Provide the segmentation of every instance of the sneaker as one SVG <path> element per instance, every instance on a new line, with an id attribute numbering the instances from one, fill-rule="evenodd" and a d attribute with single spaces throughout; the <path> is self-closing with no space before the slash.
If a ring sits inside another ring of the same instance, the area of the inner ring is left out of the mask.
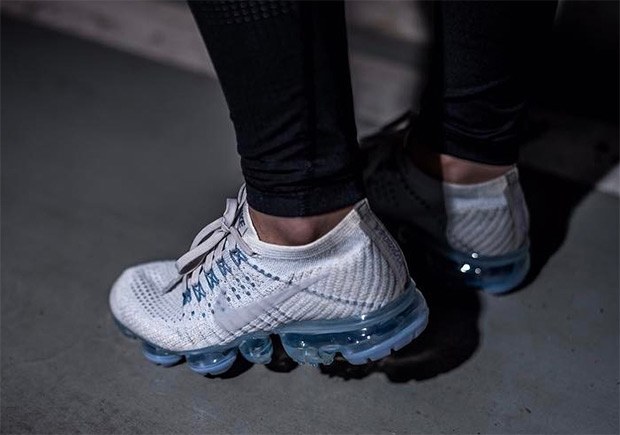
<path id="1" fill-rule="evenodd" d="M 364 142 L 366 157 L 364 176 L 368 198 L 373 209 L 401 244 L 415 259 L 413 264 L 420 267 L 420 272 L 448 286 L 480 289 L 490 293 L 505 293 L 516 288 L 526 277 L 530 265 L 528 232 L 529 228 L 529 217 L 516 166 L 498 178 L 480 184 L 462 185 L 443 182 L 427 175 L 415 166 L 405 151 L 406 135 L 409 130 L 405 128 L 397 131 L 386 130 Z M 417 268 L 413 275 L 419 277 Z"/>
<path id="2" fill-rule="evenodd" d="M 428 319 L 428 310 L 424 298 L 409 275 L 405 260 L 397 244 L 372 212 L 366 200 L 361 201 L 334 229 L 313 243 L 303 246 L 279 246 L 262 242 L 253 227 L 242 187 L 237 199 L 228 199 L 225 214 L 198 233 L 189 251 L 175 262 L 171 261 L 156 262 L 133 267 L 123 272 L 111 289 L 110 304 L 114 318 L 124 333 L 142 341 L 144 355 L 152 362 L 167 366 L 186 360 L 191 369 L 201 374 L 217 375 L 229 369 L 239 352 L 250 362 L 264 364 L 270 362 L 272 351 L 271 334 L 279 335 L 285 351 L 296 363 L 330 364 L 337 352 L 354 365 L 381 358 L 409 343 L 424 330 Z"/>

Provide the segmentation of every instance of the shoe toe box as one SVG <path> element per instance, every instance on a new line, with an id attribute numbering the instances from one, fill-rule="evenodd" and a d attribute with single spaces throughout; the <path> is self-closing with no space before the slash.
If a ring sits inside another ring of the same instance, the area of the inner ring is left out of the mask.
<path id="1" fill-rule="evenodd" d="M 112 286 L 109 298 L 110 308 L 115 319 L 134 333 L 144 338 L 150 335 L 150 330 L 154 328 L 156 323 L 166 320 L 158 308 L 162 305 L 161 300 L 164 296 L 163 291 L 173 279 L 178 276 L 174 261 L 159 261 L 140 265 L 129 268 L 124 271 Z"/>

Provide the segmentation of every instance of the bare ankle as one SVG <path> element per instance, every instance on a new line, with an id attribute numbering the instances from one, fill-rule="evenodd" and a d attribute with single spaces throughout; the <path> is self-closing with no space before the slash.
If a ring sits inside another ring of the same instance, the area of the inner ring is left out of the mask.
<path id="1" fill-rule="evenodd" d="M 445 154 L 437 153 L 422 145 L 417 144 L 409 147 L 409 155 L 417 167 L 431 176 L 446 182 L 458 184 L 474 184 L 484 182 L 498 177 L 509 171 L 514 166 L 510 165 L 490 165 L 466 160 Z"/>
<path id="2" fill-rule="evenodd" d="M 353 208 L 353 206 L 349 206 L 338 210 L 319 215 L 303 217 L 281 217 L 269 215 L 255 210 L 250 207 L 249 210 L 251 218 L 260 240 L 268 243 L 280 245 L 295 246 L 304 245 L 313 242 L 333 229 Z"/>

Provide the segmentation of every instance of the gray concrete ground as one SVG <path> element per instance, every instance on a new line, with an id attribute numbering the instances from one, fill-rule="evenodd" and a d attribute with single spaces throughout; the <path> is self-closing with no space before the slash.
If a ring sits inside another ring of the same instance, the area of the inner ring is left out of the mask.
<path id="1" fill-rule="evenodd" d="M 326 368 L 296 367 L 283 357 L 266 367 L 239 363 L 223 378 L 202 378 L 182 366 L 166 369 L 151 365 L 141 357 L 137 343 L 122 337 L 113 324 L 107 305 L 108 288 L 124 266 L 148 260 L 175 257 L 184 252 L 196 231 L 223 211 L 223 198 L 234 194 L 241 179 L 234 147 L 234 137 L 219 86 L 213 80 L 49 31 L 2 18 L 2 294 L 1 321 L 2 433 L 618 433 L 618 216 L 618 198 L 534 168 L 524 168 L 523 177 L 532 212 L 533 275 L 523 289 L 504 298 L 473 294 L 447 295 L 438 287 L 425 287 L 432 313 L 430 327 L 417 342 L 379 363 L 358 368 L 341 363 Z"/>

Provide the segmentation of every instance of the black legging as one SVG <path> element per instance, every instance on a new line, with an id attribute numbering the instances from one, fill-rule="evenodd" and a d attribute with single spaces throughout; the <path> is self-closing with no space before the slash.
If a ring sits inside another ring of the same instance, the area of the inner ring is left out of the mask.
<path id="1" fill-rule="evenodd" d="M 277 216 L 303 216 L 319 214 L 351 205 L 364 197 L 350 81 L 343 1 L 240 1 L 189 1 L 224 91 L 236 133 L 242 169 L 247 185 L 248 203 L 256 210 Z M 435 150 L 466 159 L 493 164 L 510 164 L 516 161 L 526 104 L 525 75 L 535 43 L 550 26 L 554 4 L 535 2 L 448 2 L 436 2 L 437 34 L 436 55 L 429 88 L 424 98 L 420 118 L 424 141 Z"/>

